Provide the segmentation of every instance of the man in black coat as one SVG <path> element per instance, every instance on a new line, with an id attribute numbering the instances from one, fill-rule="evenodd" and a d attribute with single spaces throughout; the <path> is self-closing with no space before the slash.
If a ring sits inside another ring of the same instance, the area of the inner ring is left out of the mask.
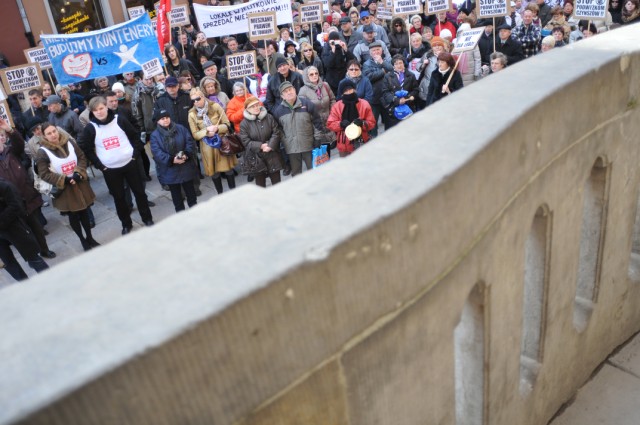
<path id="1" fill-rule="evenodd" d="M 324 78 L 336 95 L 339 83 L 345 77 L 347 69 L 347 62 L 354 56 L 348 50 L 346 43 L 340 40 L 340 34 L 337 32 L 332 32 L 328 35 L 329 40 L 322 48 L 321 58 L 325 72 Z"/>
<path id="2" fill-rule="evenodd" d="M 273 113 L 273 111 L 282 101 L 280 89 L 280 85 L 286 81 L 290 82 L 298 93 L 304 85 L 303 77 L 300 73 L 292 71 L 286 59 L 279 57 L 276 61 L 277 74 L 270 78 L 268 85 L 265 106 L 269 112 Z"/>
<path id="3" fill-rule="evenodd" d="M 40 248 L 31 231 L 24 221 L 25 214 L 24 203 L 15 186 L 5 180 L 0 179 L 0 259 L 4 262 L 5 268 L 16 281 L 27 280 L 28 276 L 19 264 L 11 249 L 12 244 L 30 266 L 39 273 L 49 267 L 39 254 Z"/>
<path id="4" fill-rule="evenodd" d="M 481 57 L 481 63 L 484 65 L 490 65 L 490 56 L 494 50 L 494 45 L 498 45 L 500 41 L 496 33 L 494 32 L 493 21 L 492 19 L 482 19 L 484 20 L 479 20 L 477 26 L 480 27 L 484 26 L 485 29 L 478 41 L 478 47 L 480 51 Z M 498 24 L 495 25 L 499 26 Z"/>
<path id="5" fill-rule="evenodd" d="M 498 27 L 500 41 L 496 45 L 496 51 L 500 52 L 506 55 L 508 60 L 506 64 L 511 65 L 524 59 L 525 57 L 522 45 L 519 41 L 512 38 L 511 35 L 511 26 L 505 23 Z"/>

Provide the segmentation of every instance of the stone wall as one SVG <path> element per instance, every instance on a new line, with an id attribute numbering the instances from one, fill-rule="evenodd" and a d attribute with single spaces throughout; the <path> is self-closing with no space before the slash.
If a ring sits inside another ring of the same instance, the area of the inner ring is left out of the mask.
<path id="1" fill-rule="evenodd" d="M 611 351 L 640 328 L 640 261 L 636 214 L 640 188 L 638 165 L 640 124 L 640 25 L 614 31 L 525 61 L 469 87 L 394 128 L 347 160 L 340 160 L 268 190 L 244 187 L 61 265 L 23 285 L 16 285 L 0 292 L 0 424 L 307 424 L 365 425 L 386 424 L 545 424 Z"/>

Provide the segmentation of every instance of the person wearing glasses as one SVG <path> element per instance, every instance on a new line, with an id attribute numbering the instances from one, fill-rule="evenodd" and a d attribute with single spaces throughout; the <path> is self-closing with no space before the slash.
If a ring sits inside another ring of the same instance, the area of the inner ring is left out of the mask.
<path id="1" fill-rule="evenodd" d="M 223 109 L 218 103 L 208 100 L 199 88 L 193 88 L 189 94 L 194 107 L 189 111 L 188 122 L 193 138 L 200 143 L 201 152 L 205 175 L 211 176 L 216 190 L 218 194 L 223 193 L 222 175 L 227 181 L 230 190 L 236 188 L 233 169 L 237 163 L 236 156 L 225 156 L 221 153 L 216 139 L 227 133 L 230 127 L 230 123 Z"/>
<path id="2" fill-rule="evenodd" d="M 406 27 L 404 19 L 400 17 L 395 17 L 391 23 L 391 30 L 389 36 L 390 45 L 389 50 L 392 55 L 399 54 L 403 53 L 405 49 L 408 49 L 409 45 L 409 34 Z"/>
<path id="3" fill-rule="evenodd" d="M 306 68 L 303 74 L 304 85 L 299 92 L 299 97 L 306 99 L 313 103 L 322 123 L 323 131 L 316 131 L 314 137 L 318 144 L 322 144 L 327 145 L 327 152 L 330 154 L 331 147 L 335 147 L 335 134 L 326 128 L 326 124 L 331 108 L 336 101 L 335 95 L 327 83 L 322 80 L 316 67 L 311 66 Z"/>
<path id="4" fill-rule="evenodd" d="M 614 23 L 621 24 L 623 23 L 622 18 L 622 9 L 621 0 L 609 0 L 609 8 L 608 10 L 611 15 L 613 24 Z"/>
<path id="5" fill-rule="evenodd" d="M 321 60 L 313 49 L 310 43 L 304 41 L 300 43 L 300 47 L 299 60 L 297 66 L 298 70 L 302 72 L 309 66 L 313 66 L 318 69 L 321 77 L 325 76 L 324 75 L 324 68 Z"/>
<path id="6" fill-rule="evenodd" d="M 375 33 L 375 39 L 383 42 L 388 49 L 389 44 L 390 44 L 388 35 L 385 29 L 381 26 L 375 23 L 372 18 L 369 11 L 363 11 L 360 13 L 362 26 L 357 29 L 361 32 L 366 32 L 367 26 L 371 26 Z"/>
<path id="7" fill-rule="evenodd" d="M 340 81 L 338 88 L 338 95 L 337 99 L 340 100 L 343 85 L 349 81 L 353 82 L 356 86 L 356 91 L 358 98 L 363 99 L 370 103 L 373 101 L 374 93 L 372 84 L 367 77 L 362 74 L 362 68 L 359 62 L 355 59 L 348 62 L 347 73 L 344 79 Z"/>

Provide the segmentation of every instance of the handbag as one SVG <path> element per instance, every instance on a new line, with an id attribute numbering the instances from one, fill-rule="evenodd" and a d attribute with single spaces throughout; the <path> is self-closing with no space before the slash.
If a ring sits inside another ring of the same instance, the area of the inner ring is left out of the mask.
<path id="1" fill-rule="evenodd" d="M 240 159 L 241 171 L 243 175 L 253 175 L 269 171 L 265 161 L 262 156 L 261 153 L 257 153 L 250 150 L 245 150 Z"/>
<path id="2" fill-rule="evenodd" d="M 225 134 L 221 139 L 221 143 L 220 150 L 221 154 L 225 156 L 233 156 L 240 153 L 245 151 L 245 148 L 239 136 L 235 134 Z"/>
<path id="3" fill-rule="evenodd" d="M 36 173 L 34 167 L 32 167 L 32 171 L 34 179 L 34 188 L 41 194 L 46 195 L 54 199 L 58 198 L 62 193 L 65 189 L 58 189 L 58 187 L 51 184 L 41 179 Z"/>

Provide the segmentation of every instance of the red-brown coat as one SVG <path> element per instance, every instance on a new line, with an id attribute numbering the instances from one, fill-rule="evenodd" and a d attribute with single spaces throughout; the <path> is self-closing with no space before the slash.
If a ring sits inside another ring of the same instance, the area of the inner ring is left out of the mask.
<path id="1" fill-rule="evenodd" d="M 327 128 L 336 133 L 337 137 L 337 147 L 339 152 L 353 152 L 354 146 L 346 136 L 340 125 L 342 118 L 342 113 L 344 109 L 344 102 L 341 100 L 336 102 L 332 108 L 327 123 Z M 369 103 L 363 99 L 359 99 L 356 107 L 358 111 L 359 118 L 363 121 L 362 132 L 362 139 L 365 144 L 369 139 L 368 131 L 376 126 L 376 121 Z"/>

